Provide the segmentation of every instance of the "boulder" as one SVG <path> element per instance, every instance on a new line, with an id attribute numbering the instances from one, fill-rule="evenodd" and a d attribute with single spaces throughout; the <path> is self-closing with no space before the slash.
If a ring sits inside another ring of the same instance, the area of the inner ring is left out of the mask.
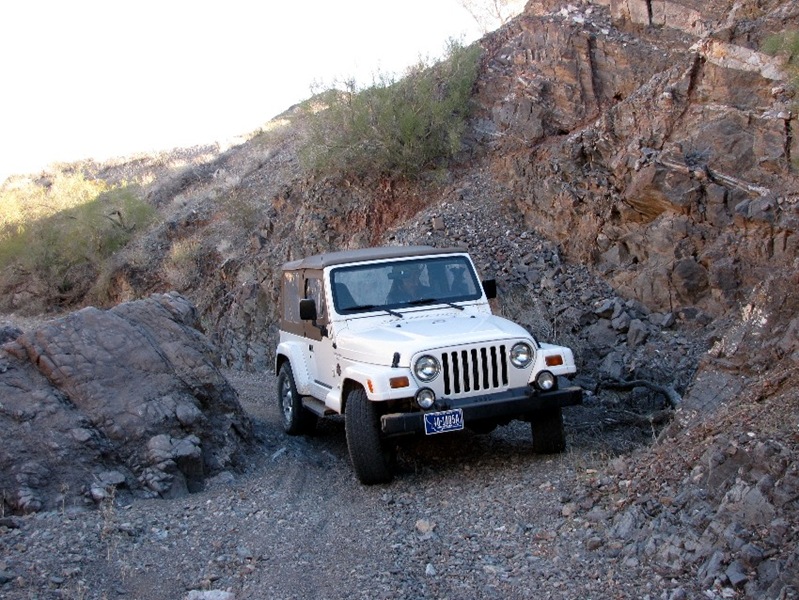
<path id="1" fill-rule="evenodd" d="M 107 311 L 89 307 L 22 334 L 0 347 L 0 425 L 5 433 L 0 450 L 0 489 L 3 493 L 4 511 L 33 512 L 88 501 L 100 501 L 121 492 L 143 497 L 179 495 L 202 488 L 205 479 L 222 471 L 242 469 L 245 454 L 253 439 L 252 426 L 234 391 L 218 369 L 215 352 L 199 329 L 193 305 L 173 292 L 119 305 Z"/>

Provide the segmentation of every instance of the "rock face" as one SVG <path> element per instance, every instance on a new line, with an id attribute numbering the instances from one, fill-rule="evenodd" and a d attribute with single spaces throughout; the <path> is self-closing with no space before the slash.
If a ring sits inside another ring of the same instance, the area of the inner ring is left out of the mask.
<path id="1" fill-rule="evenodd" d="M 0 448 L 0 486 L 5 510 L 24 512 L 61 508 L 82 499 L 97 502 L 111 494 L 132 493 L 139 497 L 180 495 L 201 488 L 206 477 L 224 470 L 241 468 L 244 449 L 252 440 L 252 427 L 233 390 L 217 368 L 213 351 L 198 329 L 195 309 L 186 299 L 176 294 L 165 294 L 126 304 L 104 311 L 89 307 L 10 340 L 0 348 L 0 419 L 4 440 Z"/>
<path id="2" fill-rule="evenodd" d="M 799 184 L 791 160 L 798 155 L 793 97 L 780 60 L 758 51 L 767 35 L 797 28 L 799 9 L 794 2 L 737 2 L 733 8 L 724 2 L 649 2 L 630 0 L 588 3 L 530 2 L 523 16 L 486 39 L 485 65 L 477 99 L 478 115 L 473 152 L 484 155 L 494 176 L 508 188 L 508 198 L 524 216 L 528 224 L 560 241 L 567 258 L 595 266 L 622 295 L 644 302 L 651 310 L 672 311 L 694 306 L 716 317 L 746 300 L 745 293 L 770 275 L 782 279 L 797 268 L 799 253 Z"/>

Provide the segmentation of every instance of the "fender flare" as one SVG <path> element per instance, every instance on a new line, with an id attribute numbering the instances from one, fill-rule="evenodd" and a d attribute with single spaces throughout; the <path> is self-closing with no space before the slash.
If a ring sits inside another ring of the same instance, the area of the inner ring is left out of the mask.
<path id="1" fill-rule="evenodd" d="M 343 370 L 341 377 L 342 381 L 342 401 L 346 401 L 346 391 L 350 385 L 357 384 L 365 390 L 368 399 L 372 401 L 382 401 L 398 399 L 410 396 L 416 393 L 417 387 L 413 382 L 413 378 L 409 377 L 411 387 L 396 389 L 392 389 L 389 385 L 388 380 L 390 376 L 410 375 L 408 370 L 399 369 L 390 371 L 384 366 L 363 364 L 348 364 Z"/>
<path id="2" fill-rule="evenodd" d="M 289 362 L 292 370 L 297 391 L 301 395 L 306 395 L 310 394 L 310 376 L 302 353 L 302 349 L 299 344 L 290 342 L 283 342 L 278 345 L 275 356 L 275 375 L 277 375 L 283 363 Z"/>

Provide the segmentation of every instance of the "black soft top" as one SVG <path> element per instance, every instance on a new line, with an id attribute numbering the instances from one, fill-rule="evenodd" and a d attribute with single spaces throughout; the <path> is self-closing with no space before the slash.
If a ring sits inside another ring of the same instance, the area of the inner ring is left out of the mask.
<path id="1" fill-rule="evenodd" d="M 465 253 L 464 249 L 454 248 L 437 248 L 430 246 L 387 246 L 330 252 L 310 256 L 297 260 L 285 263 L 282 267 L 282 271 L 287 271 L 307 269 L 322 269 L 328 266 L 354 262 L 362 262 L 374 260 L 412 257 L 441 254 Z"/>

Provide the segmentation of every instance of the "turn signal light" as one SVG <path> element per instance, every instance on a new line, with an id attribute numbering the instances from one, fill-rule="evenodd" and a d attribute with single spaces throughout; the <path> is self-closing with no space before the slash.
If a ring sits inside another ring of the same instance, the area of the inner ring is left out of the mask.
<path id="1" fill-rule="evenodd" d="M 389 378 L 390 387 L 393 389 L 409 387 L 409 378 L 406 376 L 399 377 Z"/>
<path id="2" fill-rule="evenodd" d="M 550 356 L 546 356 L 545 361 L 546 365 L 550 367 L 558 366 L 563 364 L 563 359 L 561 355 L 552 355 Z"/>

